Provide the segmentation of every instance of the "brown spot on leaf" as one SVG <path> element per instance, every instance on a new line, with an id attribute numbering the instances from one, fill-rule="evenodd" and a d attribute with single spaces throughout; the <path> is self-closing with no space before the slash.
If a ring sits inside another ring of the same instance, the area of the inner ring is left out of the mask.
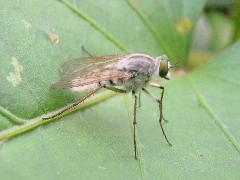
<path id="1" fill-rule="evenodd" d="M 26 28 L 31 28 L 32 24 L 24 19 L 22 19 L 22 22 Z"/>
<path id="2" fill-rule="evenodd" d="M 6 78 L 8 81 L 12 83 L 13 87 L 16 87 L 22 80 L 21 75 L 22 69 L 23 71 L 23 67 L 20 63 L 16 57 L 12 57 L 12 61 L 11 64 L 12 64 L 14 68 L 14 72 L 10 72 L 10 73 Z"/>
<path id="3" fill-rule="evenodd" d="M 48 34 L 49 38 L 52 44 L 55 45 L 59 43 L 59 36 L 56 34 L 51 32 L 49 33 Z"/>

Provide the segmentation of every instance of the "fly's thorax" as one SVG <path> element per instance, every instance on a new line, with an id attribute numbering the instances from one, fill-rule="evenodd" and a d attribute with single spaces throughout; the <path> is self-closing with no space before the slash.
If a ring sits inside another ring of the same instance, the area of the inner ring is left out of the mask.
<path id="1" fill-rule="evenodd" d="M 153 74 L 155 70 L 156 59 L 148 55 L 138 53 L 136 54 L 131 54 L 121 61 L 120 61 L 116 67 L 120 70 L 126 71 L 130 73 L 132 76 L 132 77 L 122 83 L 124 84 L 120 85 L 127 91 L 134 91 L 136 92 L 140 90 L 144 87 L 145 87 L 148 82 L 150 81 Z"/>
<path id="2" fill-rule="evenodd" d="M 123 85 L 122 85 L 124 89 L 126 89 L 127 92 L 132 91 L 137 92 L 139 91 L 148 84 L 151 79 L 152 76 L 144 74 L 139 74 L 136 76 L 131 78 L 123 83 Z"/>
<path id="3" fill-rule="evenodd" d="M 132 72 L 136 74 L 143 74 L 147 75 L 148 74 L 152 75 L 154 72 L 155 64 L 156 60 L 152 57 L 148 55 L 144 54 L 137 53 L 135 54 L 131 54 L 124 59 L 120 61 L 119 62 L 117 66 L 118 69 L 121 70 Z"/>

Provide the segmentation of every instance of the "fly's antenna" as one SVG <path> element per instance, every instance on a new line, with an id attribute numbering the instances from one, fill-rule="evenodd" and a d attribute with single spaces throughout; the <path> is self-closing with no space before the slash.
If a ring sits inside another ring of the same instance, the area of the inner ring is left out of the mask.
<path id="1" fill-rule="evenodd" d="M 175 67 L 179 67 L 180 64 L 179 61 L 174 64 Z"/>
<path id="2" fill-rule="evenodd" d="M 180 64 L 179 61 L 169 67 L 171 69 L 172 68 L 179 67 Z"/>
<path id="3" fill-rule="evenodd" d="M 83 46 L 81 46 L 82 51 L 84 51 L 88 56 L 93 57 L 93 55 Z"/>

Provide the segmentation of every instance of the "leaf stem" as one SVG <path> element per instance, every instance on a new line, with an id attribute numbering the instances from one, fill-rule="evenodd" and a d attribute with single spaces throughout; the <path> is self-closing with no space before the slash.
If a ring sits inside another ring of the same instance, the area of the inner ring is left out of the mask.
<path id="1" fill-rule="evenodd" d="M 109 93 L 104 93 L 98 94 L 86 101 L 84 102 L 86 103 L 80 104 L 80 105 L 78 109 L 73 109 L 73 110 L 59 116 L 58 117 L 47 120 L 42 120 L 43 116 L 48 116 L 53 113 L 57 112 L 60 110 L 43 115 L 39 117 L 28 120 L 23 120 L 24 124 L 20 125 L 14 126 L 13 127 L 8 129 L 1 132 L 0 133 L 0 141 L 3 140 L 11 138 L 16 136 L 33 129 L 39 126 L 56 120 L 61 118 L 61 117 L 65 116 L 70 113 L 79 110 L 84 109 L 104 101 L 118 94 L 113 92 L 107 92 Z M 11 112 L 10 114 L 14 116 Z M 15 118 L 19 118 L 17 117 L 15 116 Z"/>

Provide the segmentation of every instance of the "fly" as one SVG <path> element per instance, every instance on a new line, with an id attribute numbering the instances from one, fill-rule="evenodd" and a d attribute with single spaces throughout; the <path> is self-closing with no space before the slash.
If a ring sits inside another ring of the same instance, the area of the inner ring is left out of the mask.
<path id="1" fill-rule="evenodd" d="M 164 87 L 154 83 L 150 83 L 153 76 L 158 76 L 165 79 L 168 79 L 167 75 L 170 68 L 174 67 L 170 63 L 166 55 L 162 55 L 156 58 L 145 54 L 137 53 L 125 55 L 121 55 L 99 56 L 100 57 L 93 56 L 84 49 L 82 49 L 88 53 L 90 57 L 85 57 L 78 59 L 69 61 L 63 64 L 60 70 L 61 80 L 52 85 L 53 88 L 62 89 L 70 89 L 74 91 L 81 91 L 88 90 L 85 96 L 84 96 L 77 101 L 58 112 L 48 117 L 42 118 L 45 120 L 55 118 L 72 109 L 94 94 L 101 89 L 105 89 L 120 93 L 132 93 L 134 100 L 133 125 L 134 156 L 137 160 L 136 133 L 136 110 L 139 102 L 138 95 L 142 91 L 152 98 L 155 101 L 159 104 L 159 110 L 160 114 L 159 121 L 160 127 L 167 143 L 171 146 L 171 144 L 168 139 L 162 125 L 163 119 L 163 107 L 162 109 L 164 91 Z M 158 98 L 146 89 L 147 85 L 157 88 L 161 90 L 161 96 Z"/>

